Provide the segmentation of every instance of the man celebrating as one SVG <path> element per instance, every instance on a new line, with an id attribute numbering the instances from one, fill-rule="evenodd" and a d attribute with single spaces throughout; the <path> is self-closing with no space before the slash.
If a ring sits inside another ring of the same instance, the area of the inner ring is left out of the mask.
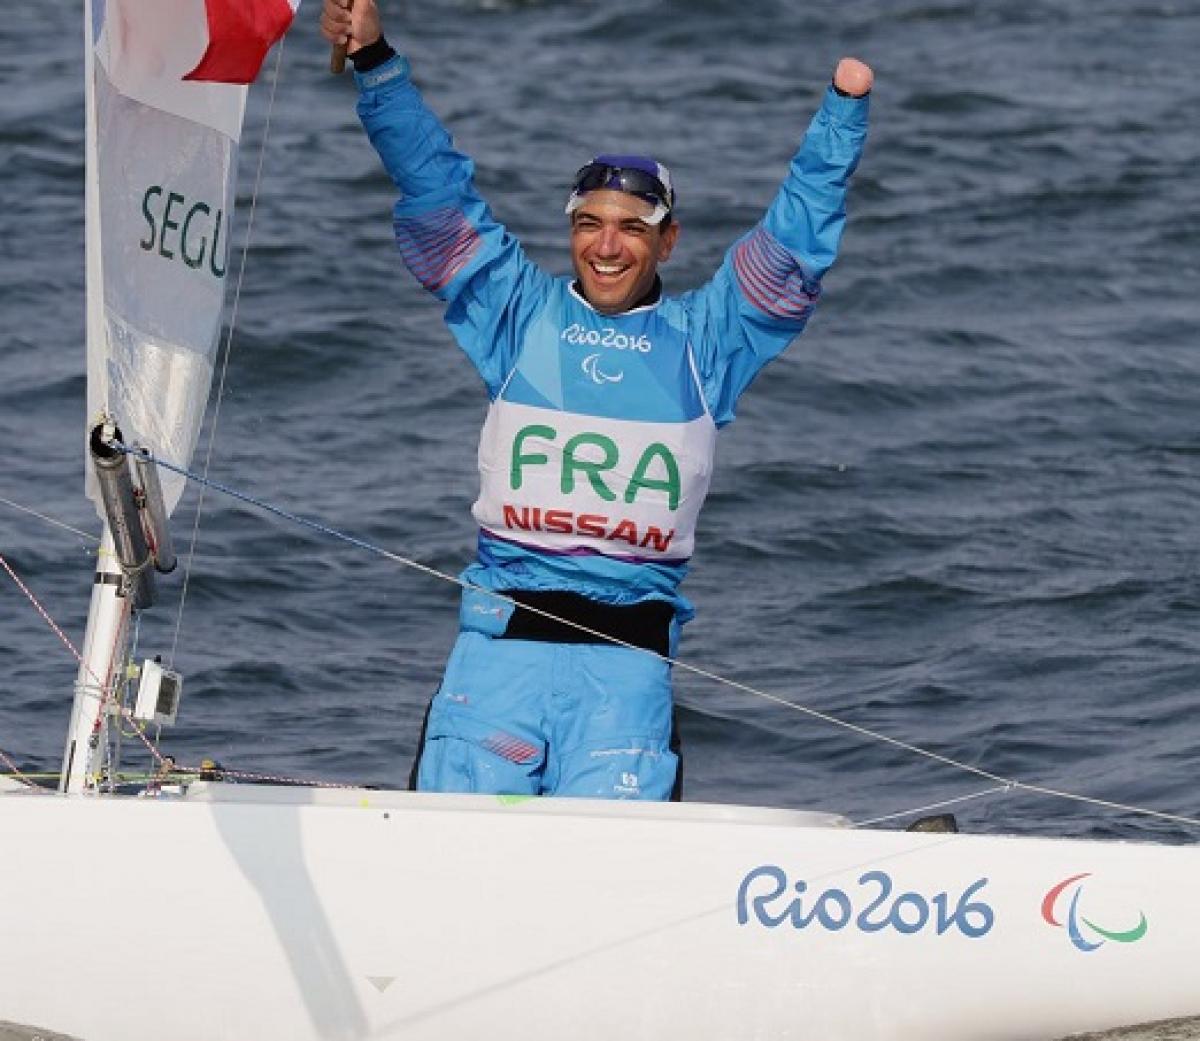
<path id="1" fill-rule="evenodd" d="M 733 420 L 736 401 L 763 366 L 801 332 L 817 301 L 821 278 L 833 262 L 844 224 L 846 188 L 864 143 L 872 70 L 857 59 L 843 58 L 777 196 L 760 223 L 732 247 L 709 284 L 678 297 L 663 296 L 657 270 L 677 245 L 676 194 L 667 168 L 645 155 L 599 155 L 578 172 L 566 205 L 575 280 L 551 277 L 531 263 L 476 192 L 471 160 L 459 153 L 410 80 L 408 62 L 386 43 L 374 0 L 324 0 L 322 32 L 331 43 L 347 46 L 359 91 L 358 114 L 401 194 L 393 216 L 402 259 L 419 281 L 446 304 L 445 321 L 485 382 L 491 403 L 478 450 L 482 489 L 472 511 L 479 526 L 478 560 L 466 570 L 458 638 L 428 715 L 415 778 L 419 789 L 661 800 L 678 794 L 669 663 L 692 607 L 677 591 L 692 552 L 697 515 L 708 491 L 717 429 Z"/>

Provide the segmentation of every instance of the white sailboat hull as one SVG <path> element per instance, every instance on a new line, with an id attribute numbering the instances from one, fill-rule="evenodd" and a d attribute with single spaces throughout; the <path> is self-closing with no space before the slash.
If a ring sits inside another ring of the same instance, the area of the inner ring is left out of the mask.
<path id="1" fill-rule="evenodd" d="M 296 1041 L 340 1039 L 758 1039 L 961 1041 L 1050 1037 L 1200 1012 L 1195 952 L 1200 931 L 1200 849 L 1136 844 L 853 830 L 826 815 L 699 805 L 664 805 L 210 785 L 181 798 L 129 799 L 0 794 L 0 1019 L 94 1041 Z"/>

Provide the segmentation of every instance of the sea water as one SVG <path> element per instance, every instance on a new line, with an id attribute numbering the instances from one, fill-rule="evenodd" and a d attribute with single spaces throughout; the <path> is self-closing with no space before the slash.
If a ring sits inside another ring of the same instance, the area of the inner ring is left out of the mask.
<path id="1" fill-rule="evenodd" d="M 857 820 L 899 815 L 996 787 L 992 782 L 810 715 L 807 708 L 999 776 L 1195 818 L 1200 768 L 1200 582 L 1196 522 L 1200 500 L 1200 303 L 1200 139 L 1195 122 L 1200 14 L 1193 3 L 1069 0 L 738 3 L 733 0 L 484 3 L 467 0 L 384 3 L 389 38 L 411 56 L 416 79 L 469 155 L 495 212 L 549 271 L 568 271 L 563 204 L 572 172 L 597 151 L 652 151 L 672 167 L 679 190 L 680 247 L 663 270 L 668 292 L 701 284 L 770 200 L 840 55 L 856 54 L 876 67 L 870 140 L 853 188 L 843 250 L 807 333 L 757 380 L 719 443 L 719 463 L 686 590 L 699 610 L 682 643 L 681 659 L 802 707 L 796 709 L 680 671 L 678 681 L 687 799 L 837 810 Z M 398 260 L 389 225 L 394 192 L 356 121 L 350 77 L 331 77 L 311 1 L 250 100 L 229 280 L 240 292 L 217 422 L 206 425 L 196 463 L 215 479 L 451 575 L 472 555 L 475 441 L 486 403 L 480 382 Z M 212 757 L 231 767 L 289 777 L 404 785 L 427 700 L 455 633 L 456 587 L 216 494 L 190 490 L 176 517 L 176 542 L 188 569 L 168 580 L 139 634 L 140 654 L 160 654 L 186 676 L 179 724 L 162 743 L 185 764 Z M 75 4 L 13 5 L 0 28 L 0 299 L 0 496 L 83 531 L 75 534 L 0 502 L 0 550 L 70 641 L 81 642 L 98 521 L 83 495 L 82 35 Z M 0 573 L 0 749 L 29 772 L 58 768 L 76 666 L 69 651 L 11 581 Z M 1193 826 L 1015 790 L 950 805 L 963 829 L 1194 841 Z M 253 229 L 244 276 L 238 275 L 253 196 Z"/>

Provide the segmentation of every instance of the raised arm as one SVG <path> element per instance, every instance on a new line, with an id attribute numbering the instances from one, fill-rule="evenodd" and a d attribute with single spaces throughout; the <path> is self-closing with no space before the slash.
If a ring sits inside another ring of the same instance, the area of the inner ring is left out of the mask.
<path id="1" fill-rule="evenodd" d="M 868 94 L 874 79 L 871 68 L 857 59 L 844 58 L 839 64 L 780 189 L 760 223 L 731 248 L 712 282 L 688 297 L 697 360 L 709 405 L 719 425 L 733 420 L 735 402 L 765 364 L 778 354 L 802 331 L 818 299 L 822 279 L 836 257 L 846 218 L 845 204 L 850 179 L 862 153 L 867 128 Z"/>
<path id="2" fill-rule="evenodd" d="M 347 11 L 348 0 L 324 0 L 321 29 L 330 43 L 346 42 L 359 90 L 358 115 L 400 194 L 393 213 L 396 242 L 405 264 L 421 284 L 446 304 L 446 323 L 494 396 L 509 373 L 524 327 L 550 280 L 526 258 L 519 244 L 494 217 L 475 187 L 473 161 L 455 149 L 450 135 L 410 79 L 408 61 L 386 44 L 375 0 L 355 0 L 352 11 Z"/>

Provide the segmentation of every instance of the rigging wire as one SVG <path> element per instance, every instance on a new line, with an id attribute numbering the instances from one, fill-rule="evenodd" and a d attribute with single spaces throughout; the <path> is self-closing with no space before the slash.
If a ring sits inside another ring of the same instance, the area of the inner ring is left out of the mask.
<path id="1" fill-rule="evenodd" d="M 852 722 L 681 660 L 639 647 L 530 605 L 520 605 L 522 609 L 571 627 L 603 641 L 654 655 L 674 667 L 722 685 L 762 699 L 862 737 L 900 750 L 991 782 L 995 787 L 982 794 L 1016 790 L 1149 817 L 1200 828 L 1200 818 L 1186 816 L 1084 795 L 1003 776 L 979 767 Z M 512 598 L 361 539 L 155 457 L 146 449 L 129 447 L 115 441 L 112 446 L 121 452 L 152 462 L 190 480 L 203 483 L 214 490 L 296 524 L 359 548 L 398 564 L 461 587 L 516 606 Z"/>
<path id="2" fill-rule="evenodd" d="M 222 350 L 217 387 L 202 469 L 202 473 L 207 477 L 211 464 L 238 314 L 240 299 L 254 227 L 255 214 L 265 163 L 266 147 L 270 136 L 271 122 L 282 64 L 285 36 L 278 43 L 256 169 L 231 307 L 230 318 Z M 194 517 L 192 531 L 184 564 L 182 582 L 168 662 L 169 667 L 173 668 L 181 632 L 191 572 L 199 534 L 205 487 L 202 482 Z"/>
<path id="3" fill-rule="evenodd" d="M 1020 791 L 1194 827 L 1200 826 L 1200 819 L 1090 796 L 1005 777 L 762 690 L 676 658 L 657 654 L 527 604 L 522 608 L 608 642 L 653 654 L 674 667 L 762 699 L 863 737 L 993 782 L 993 786 L 981 791 L 853 823 L 853 827 L 864 827 L 988 796 Z M 114 449 L 154 463 L 200 485 L 239 500 L 294 523 L 444 581 L 517 606 L 509 596 L 482 587 L 313 520 L 304 517 L 182 467 L 156 458 L 146 449 L 134 449 L 114 441 Z M 81 660 L 77 650 L 1 554 L 0 564 L 75 658 Z M 219 772 L 229 777 L 349 789 L 357 786 L 335 782 L 313 781 L 289 776 L 221 768 Z M 137 725 L 127 707 L 119 704 L 118 711 L 133 725 L 135 733 L 125 735 L 139 737 L 161 767 L 164 756 Z M 23 776 L 1 751 L 0 758 L 15 776 Z M 112 695 L 98 679 L 96 683 L 106 701 Z M 203 773 L 204 768 L 181 768 L 179 773 Z M 69 526 L 43 516 L 49 523 L 74 531 Z"/>
<path id="4" fill-rule="evenodd" d="M 869 819 L 853 821 L 851 826 L 855 828 L 863 828 L 899 819 L 910 819 L 916 815 L 922 815 L 966 802 L 999 794 L 1007 794 L 1013 790 L 1013 784 L 1003 784 L 960 796 L 949 798 L 921 806 L 913 807 L 898 812 L 877 816 Z"/>
<path id="5" fill-rule="evenodd" d="M 8 772 L 5 776 L 11 776 L 26 786 L 49 795 L 49 790 L 36 783 L 34 779 L 37 775 L 32 775 L 22 772 L 15 762 L 0 748 L 0 762 L 8 768 Z"/>
<path id="6" fill-rule="evenodd" d="M 101 538 L 93 533 L 83 530 L 49 516 L 34 509 L 4 497 L 0 495 L 0 503 L 35 517 L 49 524 L 68 531 L 76 535 L 93 542 L 99 542 Z"/>
<path id="7" fill-rule="evenodd" d="M 764 699 L 876 742 L 880 742 L 994 782 L 990 788 L 922 806 L 851 823 L 851 827 L 862 828 L 994 795 L 1020 791 L 1195 827 L 1200 825 L 1200 819 L 1122 803 L 1004 777 L 789 700 L 691 664 L 629 644 L 538 608 L 522 605 L 524 609 L 610 642 L 654 655 L 675 667 Z M 474 584 L 292 512 L 155 457 L 149 452 L 114 443 L 116 450 L 151 461 L 182 476 L 275 515 L 439 579 L 515 605 L 509 597 Z M 226 777 L 322 787 L 354 789 L 355 785 L 219 767 L 215 770 Z M 77 650 L 1 554 L 0 564 L 75 658 L 82 661 Z M 167 760 L 136 723 L 127 707 L 118 703 L 117 711 L 134 729 L 124 736 L 139 738 L 162 769 Z M 28 779 L 0 749 L 0 761 L 9 767 L 11 775 L 23 780 Z M 196 768 L 178 767 L 175 774 L 202 776 L 211 769 L 203 765 Z"/>

